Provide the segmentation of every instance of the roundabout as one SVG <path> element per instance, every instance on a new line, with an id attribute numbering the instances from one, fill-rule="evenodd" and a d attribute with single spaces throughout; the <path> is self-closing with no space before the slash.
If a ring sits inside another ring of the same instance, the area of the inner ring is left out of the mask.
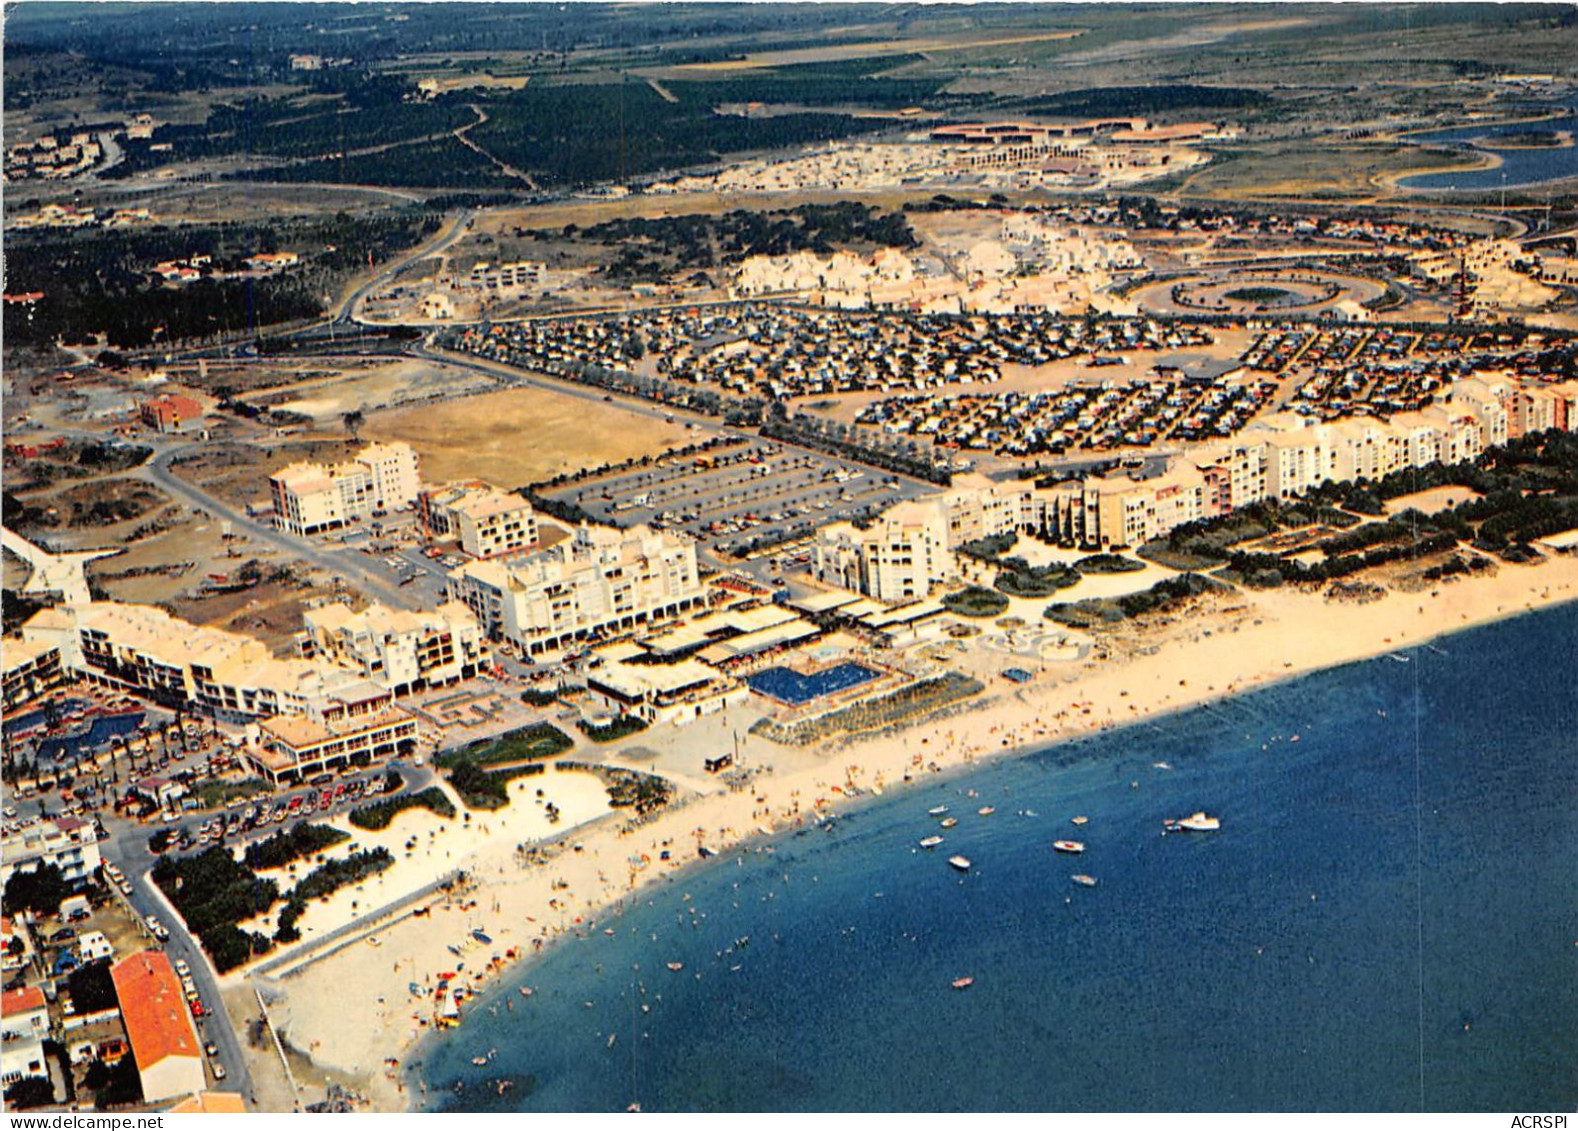
<path id="1" fill-rule="evenodd" d="M 1284 271 L 1237 269 L 1202 273 L 1163 281 L 1138 289 L 1132 297 L 1142 311 L 1157 314 L 1199 314 L 1241 317 L 1295 313 L 1319 313 L 1344 303 L 1366 304 L 1385 295 L 1385 285 L 1367 278 L 1304 269 Z"/>

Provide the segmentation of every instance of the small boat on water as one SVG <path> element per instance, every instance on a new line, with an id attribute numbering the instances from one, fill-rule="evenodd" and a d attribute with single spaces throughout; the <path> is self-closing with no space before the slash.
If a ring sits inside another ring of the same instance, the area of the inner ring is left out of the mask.
<path id="1" fill-rule="evenodd" d="M 944 837 L 935 835 L 921 839 L 918 843 L 920 847 L 929 849 L 937 846 L 944 842 Z"/>
<path id="2" fill-rule="evenodd" d="M 1152 767 L 1161 770 L 1171 770 L 1172 766 L 1168 762 L 1162 761 L 1154 762 Z"/>
<path id="3" fill-rule="evenodd" d="M 491 937 L 486 934 L 480 929 L 474 929 L 471 933 L 472 937 L 478 942 L 484 945 L 491 945 L 492 941 Z"/>
<path id="4" fill-rule="evenodd" d="M 1083 842 L 1068 840 L 1059 840 L 1053 842 L 1052 847 L 1058 852 L 1070 854 L 1079 854 L 1085 852 L 1085 845 Z"/>
<path id="5" fill-rule="evenodd" d="M 530 997 L 533 992 L 530 987 L 522 986 L 520 989 L 520 993 L 522 997 Z"/>
<path id="6" fill-rule="evenodd" d="M 995 814 L 995 808 L 991 806 L 984 806 L 978 810 L 978 815 L 983 816 L 989 816 Z"/>
<path id="7" fill-rule="evenodd" d="M 1084 874 L 1076 874 L 1071 876 L 1072 881 L 1080 886 L 1093 887 L 1097 885 L 1097 881 L 1094 877 Z"/>
<path id="8" fill-rule="evenodd" d="M 1164 830 L 1170 832 L 1177 832 L 1181 831 L 1198 832 L 1216 831 L 1220 829 L 1221 823 L 1219 818 L 1209 816 L 1202 810 L 1186 818 L 1164 821 Z"/>
<path id="9" fill-rule="evenodd" d="M 942 816 L 948 812 L 948 807 L 944 805 L 934 807 L 928 810 L 928 815 L 933 816 Z"/>
<path id="10" fill-rule="evenodd" d="M 946 829 L 952 828 L 957 825 L 957 819 L 949 817 L 941 821 L 939 827 Z"/>
<path id="11" fill-rule="evenodd" d="M 970 976 L 966 976 L 955 979 L 951 984 L 953 989 L 958 990 L 963 990 L 968 988 L 973 985 L 974 978 Z"/>
<path id="12" fill-rule="evenodd" d="M 1089 820 L 1088 816 L 1078 815 L 1072 818 L 1072 823 L 1078 826 L 1084 826 Z"/>
<path id="13" fill-rule="evenodd" d="M 972 865 L 969 859 L 961 855 L 956 855 L 949 858 L 948 863 L 956 869 L 962 872 L 968 872 Z"/>
<path id="14" fill-rule="evenodd" d="M 678 972 L 683 970 L 683 963 L 679 962 L 670 962 L 665 965 L 671 971 Z"/>

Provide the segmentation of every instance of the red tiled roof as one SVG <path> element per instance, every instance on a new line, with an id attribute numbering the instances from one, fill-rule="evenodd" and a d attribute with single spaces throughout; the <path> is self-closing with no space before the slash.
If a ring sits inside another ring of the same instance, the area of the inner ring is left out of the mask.
<path id="1" fill-rule="evenodd" d="M 26 987 L 6 992 L 0 998 L 0 1016 L 12 1016 L 45 1008 L 45 996 L 39 987 Z"/>
<path id="2" fill-rule="evenodd" d="M 135 954 L 116 964 L 111 971 L 125 1026 L 139 1072 L 145 1071 L 171 1056 L 201 1057 L 197 1038 L 180 983 L 168 958 L 164 953 L 150 950 Z"/>
<path id="3" fill-rule="evenodd" d="M 245 1103 L 239 1093 L 205 1091 L 189 1097 L 168 1110 L 170 1114 L 205 1113 L 216 1113 L 233 1114 L 246 1113 Z"/>

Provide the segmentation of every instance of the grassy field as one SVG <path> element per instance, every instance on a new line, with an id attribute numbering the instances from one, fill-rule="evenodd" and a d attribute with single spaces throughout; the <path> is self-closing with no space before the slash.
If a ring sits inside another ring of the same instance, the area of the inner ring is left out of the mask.
<path id="1" fill-rule="evenodd" d="M 668 424 L 604 403 L 540 389 L 511 389 L 439 403 L 370 413 L 362 432 L 363 438 L 409 442 L 421 458 L 421 473 L 425 482 L 440 483 L 457 478 L 481 477 L 506 488 L 524 485 L 567 471 L 656 454 L 703 438 L 679 424 Z"/>

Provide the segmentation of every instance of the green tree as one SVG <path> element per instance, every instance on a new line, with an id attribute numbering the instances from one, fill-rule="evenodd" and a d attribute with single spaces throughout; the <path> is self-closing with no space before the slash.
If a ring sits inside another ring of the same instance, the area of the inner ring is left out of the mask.
<path id="1" fill-rule="evenodd" d="M 6 908 L 11 911 L 26 909 L 42 915 L 56 915 L 62 900 L 72 894 L 73 886 L 66 882 L 60 867 L 50 864 L 28 871 L 15 873 L 5 885 L 3 898 Z"/>

